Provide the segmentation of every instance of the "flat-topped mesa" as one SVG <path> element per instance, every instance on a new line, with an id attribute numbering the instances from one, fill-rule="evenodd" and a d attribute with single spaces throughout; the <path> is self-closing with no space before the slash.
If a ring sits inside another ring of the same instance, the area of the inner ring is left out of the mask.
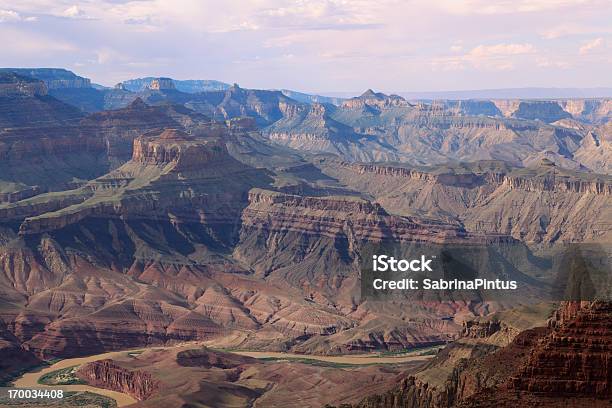
<path id="1" fill-rule="evenodd" d="M 161 77 L 163 78 L 157 78 L 152 80 L 150 85 L 150 89 L 153 90 L 176 90 L 175 84 L 171 78 L 167 78 Z"/>
<path id="2" fill-rule="evenodd" d="M 379 109 L 398 107 L 408 107 L 413 106 L 403 98 L 397 95 L 387 95 L 383 93 L 377 93 L 369 89 L 358 97 L 351 98 L 343 102 L 341 106 L 348 109 L 359 109 L 366 106 L 375 107 Z"/>
<path id="3" fill-rule="evenodd" d="M 507 173 L 505 170 L 476 172 L 460 172 L 456 173 L 451 171 L 440 173 L 439 172 L 422 170 L 406 167 L 372 164 L 366 164 L 342 162 L 342 166 L 360 174 L 373 173 L 378 175 L 398 177 L 458 187 L 476 187 L 483 184 L 504 185 L 512 189 L 518 189 L 526 191 L 551 191 L 603 195 L 612 195 L 612 178 L 605 175 L 595 175 L 587 173 L 576 173 L 563 169 L 557 169 L 555 165 L 547 159 L 543 159 L 539 167 Z"/>
<path id="4" fill-rule="evenodd" d="M 433 221 L 390 215 L 377 203 L 370 202 L 356 197 L 342 196 L 315 197 L 309 196 L 300 196 L 258 189 L 254 189 L 249 194 L 249 206 L 244 210 L 242 218 L 244 231 L 264 229 L 269 232 L 277 232 L 283 234 L 294 231 L 319 237 L 336 238 L 340 236 L 348 236 L 359 241 L 368 242 L 378 242 L 388 239 L 404 241 L 447 242 L 464 239 L 466 233 L 459 226 Z"/>
<path id="5" fill-rule="evenodd" d="M 559 101 L 516 100 L 494 100 L 492 101 L 499 110 L 503 116 L 529 120 L 539 120 L 547 123 L 551 123 L 563 119 L 573 117 L 570 113 L 564 110 Z"/>
<path id="6" fill-rule="evenodd" d="M 160 134 L 151 135 L 151 133 L 143 135 L 135 139 L 132 160 L 134 162 L 146 165 L 164 165 L 173 164 L 175 170 L 185 170 L 203 167 L 204 165 L 225 160 L 229 157 L 228 153 L 224 144 L 217 140 L 213 140 L 197 139 L 178 129 L 166 129 Z"/>
<path id="7" fill-rule="evenodd" d="M 0 68 L 0 73 L 11 72 L 19 75 L 36 79 L 44 82 L 48 90 L 83 88 L 91 88 L 91 83 L 90 79 L 79 76 L 68 70 L 60 68 Z"/>
<path id="8" fill-rule="evenodd" d="M 472 173 L 460 173 L 456 174 L 451 172 L 439 174 L 405 167 L 400 167 L 383 165 L 342 162 L 341 165 L 347 167 L 360 174 L 371 173 L 386 176 L 400 177 L 432 183 L 446 184 L 458 187 L 473 187 L 481 184 L 483 179 L 482 176 Z"/>
<path id="9" fill-rule="evenodd" d="M 512 116 L 520 119 L 539 120 L 550 123 L 565 118 L 571 118 L 572 116 L 561 107 L 557 101 L 521 101 L 518 106 L 516 111 L 512 112 Z"/>
<path id="10" fill-rule="evenodd" d="M 10 72 L 6 72 L 4 73 L 0 73 L 0 97 L 10 97 L 27 96 L 31 97 L 47 95 L 47 88 L 43 82 L 35 79 Z"/>
<path id="11" fill-rule="evenodd" d="M 571 114 L 575 118 L 588 121 L 592 123 L 604 123 L 610 120 L 612 116 L 612 98 L 599 98 L 595 99 L 574 99 L 562 100 L 558 102 L 563 109 L 565 111 Z"/>

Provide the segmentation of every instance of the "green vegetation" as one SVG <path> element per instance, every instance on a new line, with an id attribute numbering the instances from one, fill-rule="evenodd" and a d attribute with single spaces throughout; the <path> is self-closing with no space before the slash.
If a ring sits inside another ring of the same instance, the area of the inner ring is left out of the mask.
<path id="1" fill-rule="evenodd" d="M 76 365 L 71 367 L 61 369 L 50 372 L 41 376 L 38 380 L 38 384 L 49 385 L 65 385 L 84 384 L 88 384 L 76 376 L 76 372 L 79 366 Z"/>
<path id="2" fill-rule="evenodd" d="M 373 357 L 386 357 L 408 355 L 421 356 L 434 355 L 438 353 L 440 349 L 444 348 L 446 345 L 437 345 L 433 346 L 429 346 L 410 348 L 394 351 L 385 351 Z"/>
<path id="3" fill-rule="evenodd" d="M 325 361 L 314 359 L 294 357 L 266 357 L 257 359 L 261 361 L 280 362 L 296 362 L 298 363 L 321 367 L 336 368 L 349 368 L 362 367 L 370 365 L 375 365 L 378 363 L 374 362 L 370 364 L 362 364 L 340 363 Z"/>

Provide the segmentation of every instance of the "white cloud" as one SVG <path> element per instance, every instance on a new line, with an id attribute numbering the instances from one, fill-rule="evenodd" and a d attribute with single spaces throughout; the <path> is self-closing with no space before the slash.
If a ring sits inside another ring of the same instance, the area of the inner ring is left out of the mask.
<path id="1" fill-rule="evenodd" d="M 70 18 L 85 18 L 86 16 L 85 12 L 76 5 L 74 5 L 62 11 L 62 16 Z"/>
<path id="2" fill-rule="evenodd" d="M 13 10 L 8 10 L 0 9 L 0 23 L 5 22 L 20 22 L 18 21 L 32 22 L 37 20 L 37 18 L 33 16 L 24 17 L 19 13 Z"/>
<path id="3" fill-rule="evenodd" d="M 543 39 L 552 40 L 568 36 L 589 35 L 593 36 L 597 35 L 612 34 L 612 27 L 608 24 L 603 26 L 599 24 L 578 24 L 574 22 L 551 26 L 539 32 Z"/>
<path id="4" fill-rule="evenodd" d="M 526 43 L 520 44 L 511 43 L 513 44 L 499 44 L 487 46 L 485 45 L 479 45 L 471 50 L 468 55 L 472 57 L 479 58 L 495 57 L 500 56 L 505 56 L 535 53 L 535 47 L 531 44 Z"/>
<path id="5" fill-rule="evenodd" d="M 12 10 L 0 10 L 0 22 L 20 21 L 21 20 L 21 16 L 16 12 Z"/>
<path id="6" fill-rule="evenodd" d="M 584 55 L 589 53 L 597 49 L 602 47 L 604 43 L 603 38 L 599 37 L 583 44 L 579 49 L 579 54 Z"/>
<path id="7" fill-rule="evenodd" d="M 303 90 L 352 90 L 370 87 L 394 89 L 445 87 L 460 82 L 462 86 L 474 88 L 504 85 L 520 86 L 526 83 L 547 86 L 579 85 L 608 86 L 612 60 L 609 55 L 612 9 L 610 0 L 315 0 L 148 0 L 0 0 L 0 28 L 19 28 L 50 48 L 53 43 L 74 45 L 73 53 L 34 51 L 38 44 L 28 40 L 26 48 L 0 56 L 7 65 L 38 65 L 71 66 L 77 61 L 86 64 L 81 71 L 99 82 L 115 82 L 133 73 L 221 79 L 254 87 L 299 87 Z M 599 59 L 597 66 L 582 64 L 578 49 L 583 47 L 591 59 Z M 253 69 L 243 69 L 233 61 L 248 61 Z M 25 24 L 28 15 L 38 17 L 37 24 Z M 58 21 L 57 17 L 77 19 L 78 23 Z M 600 37 L 604 44 L 587 44 Z M 431 75 L 432 66 L 442 74 Z M 573 36 L 562 41 L 554 39 Z M 504 76 L 496 73 L 505 69 Z"/>
<path id="8" fill-rule="evenodd" d="M 486 0 L 440 0 L 435 4 L 445 11 L 456 14 L 466 14 L 464 15 L 477 14 L 491 15 L 500 14 L 524 13 L 550 11 L 562 9 L 569 7 L 583 5 L 590 3 L 596 3 L 597 0 L 498 0 L 494 1 Z"/>
<path id="9" fill-rule="evenodd" d="M 471 66 L 472 67 L 480 70 L 501 71 L 513 70 L 516 66 L 516 59 L 536 53 L 536 48 L 532 44 L 526 43 L 512 43 L 506 44 L 502 43 L 493 45 L 479 45 L 473 48 L 468 52 L 461 55 L 437 57 L 431 60 L 431 66 L 435 69 L 441 71 L 455 71 L 464 70 Z M 453 46 L 450 50 L 453 51 Z"/>

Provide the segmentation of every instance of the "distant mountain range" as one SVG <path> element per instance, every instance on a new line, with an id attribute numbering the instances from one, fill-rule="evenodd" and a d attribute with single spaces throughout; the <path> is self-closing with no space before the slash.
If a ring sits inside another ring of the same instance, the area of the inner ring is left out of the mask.
<path id="1" fill-rule="evenodd" d="M 228 89 L 231 85 L 220 81 L 212 80 L 181 80 L 171 79 L 174 84 L 176 89 L 182 92 L 190 93 L 194 93 L 212 91 L 216 91 Z M 143 77 L 145 78 L 130 79 L 117 84 L 117 87 L 121 87 L 126 90 L 133 92 L 140 92 L 149 89 L 152 82 L 157 78 L 153 77 Z"/>
<path id="2" fill-rule="evenodd" d="M 552 99 L 575 98 L 587 98 L 612 97 L 612 88 L 607 87 L 589 88 L 555 88 L 529 87 L 527 88 L 487 89 L 479 90 L 443 91 L 407 92 L 399 92 L 400 95 L 409 100 L 433 100 L 444 99 L 455 100 L 478 99 Z"/>
<path id="3" fill-rule="evenodd" d="M 119 352 L 78 368 L 75 376 L 91 385 L 135 396 L 140 407 L 217 406 L 277 406 L 387 408 L 405 406 L 417 408 L 542 406 L 609 407 L 612 302 L 572 305 L 554 310 L 540 301 L 577 276 L 576 289 L 587 296 L 606 293 L 612 237 L 612 98 L 532 100 L 500 99 L 413 101 L 369 89 L 355 98 L 333 99 L 286 90 L 258 90 L 229 85 L 224 89 L 199 91 L 216 81 L 179 81 L 165 77 L 133 79 L 112 88 L 100 87 L 65 69 L 6 69 L 0 72 L 0 385 L 47 361 Z M 499 303 L 480 292 L 452 292 L 454 301 L 397 293 L 388 301 L 366 298 L 362 289 L 369 285 L 363 266 L 369 263 L 371 250 L 396 254 L 440 253 L 448 280 L 464 274 L 492 281 L 513 279 L 521 290 Z M 246 359 L 219 349 L 292 353 L 288 358 Z M 350 357 L 349 364 L 304 362 L 307 355 Z M 408 358 L 405 363 L 376 368 L 379 358 Z M 74 382 L 61 371 L 53 371 L 57 383 Z M 212 347 L 191 349 L 193 340 Z M 356 368 L 353 358 L 367 363 Z M 524 307 L 507 311 L 516 302 Z"/>

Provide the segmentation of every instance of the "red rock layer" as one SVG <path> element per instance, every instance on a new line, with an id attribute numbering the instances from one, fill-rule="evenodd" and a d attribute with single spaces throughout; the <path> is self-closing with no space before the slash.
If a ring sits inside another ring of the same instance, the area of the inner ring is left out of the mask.
<path id="1" fill-rule="evenodd" d="M 464 235 L 460 229 L 451 225 L 432 221 L 425 221 L 411 218 L 388 215 L 380 205 L 363 200 L 344 197 L 306 197 L 259 190 L 249 193 L 249 205 L 243 212 L 243 229 L 262 228 L 272 231 L 293 231 L 320 236 L 333 237 L 347 233 L 358 240 L 377 241 L 384 239 L 396 239 L 412 241 L 422 240 L 432 242 L 459 239 Z"/>
<path id="2" fill-rule="evenodd" d="M 120 392 L 128 394 L 141 401 L 149 398 L 159 387 L 159 381 L 155 380 L 149 373 L 138 370 L 131 371 L 121 367 L 116 364 L 111 360 L 107 359 L 89 363 L 81 367 L 77 372 L 77 376 L 86 381 L 93 386 Z"/>
<path id="3" fill-rule="evenodd" d="M 535 349 L 521 372 L 512 378 L 511 388 L 550 396 L 575 395 L 591 396 L 602 399 L 612 400 L 612 302 L 596 302 L 587 307 L 578 308 L 579 304 L 573 303 L 565 306 L 561 314 L 562 318 L 551 334 L 544 338 Z"/>
<path id="4" fill-rule="evenodd" d="M 453 407 L 472 408 L 512 408 L 526 406 L 557 407 L 607 407 L 612 397 L 612 302 L 565 302 L 559 309 L 552 320 L 549 328 L 539 328 L 527 330 L 521 333 L 505 348 L 488 350 L 484 345 L 472 344 L 471 356 L 458 361 L 442 386 L 433 386 L 419 379 L 419 375 L 409 377 L 390 391 L 368 397 L 355 406 L 362 408 L 449 408 Z M 465 333 L 470 337 L 486 336 L 493 328 L 489 325 L 467 325 Z M 440 362 L 442 367 L 448 350 L 444 349 L 425 369 L 430 369 Z"/>

